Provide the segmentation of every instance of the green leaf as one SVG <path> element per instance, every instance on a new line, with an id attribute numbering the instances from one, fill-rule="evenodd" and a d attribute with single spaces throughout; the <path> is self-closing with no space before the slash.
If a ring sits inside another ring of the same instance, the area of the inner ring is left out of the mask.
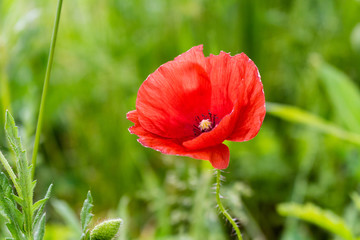
<path id="1" fill-rule="evenodd" d="M 48 199 L 42 199 L 40 200 L 39 200 L 34 204 L 32 209 L 34 213 L 39 207 L 40 207 L 45 204 Z"/>
<path id="2" fill-rule="evenodd" d="M 324 210 L 311 203 L 308 203 L 304 205 L 293 203 L 284 203 L 278 205 L 277 210 L 281 216 L 292 216 L 316 225 L 346 240 L 353 240 L 355 239 L 352 234 L 349 227 L 346 224 L 343 219 L 329 210 Z"/>
<path id="3" fill-rule="evenodd" d="M 11 185 L 5 174 L 1 172 L 0 175 L 0 214 L 1 214 L 5 217 L 7 221 L 6 225 L 7 227 L 14 239 L 24 239 L 24 235 L 21 229 L 21 227 L 23 223 L 23 217 L 17 208 L 16 205 L 15 201 L 13 199 L 13 193 Z"/>
<path id="4" fill-rule="evenodd" d="M 44 205 L 49 198 L 50 196 L 53 184 L 52 183 L 49 187 L 47 192 L 44 198 L 40 200 L 39 200 L 34 204 L 32 208 L 33 209 L 33 213 L 34 212 L 39 208 L 42 206 L 44 206 Z"/>
<path id="5" fill-rule="evenodd" d="M 20 155 L 20 153 L 24 151 L 23 147 L 22 146 L 20 138 L 18 133 L 18 129 L 15 125 L 15 123 L 14 119 L 7 109 L 5 119 L 5 130 L 8 141 L 9 142 L 12 149 L 16 154 L 16 155 Z"/>
<path id="6" fill-rule="evenodd" d="M 7 227 L 13 237 L 20 240 L 25 239 L 25 235 L 22 231 L 22 229 L 23 219 L 21 214 L 12 200 L 9 198 L 0 197 L 0 200 L 1 204 L 4 208 L 4 212 L 6 212 L 6 217 L 8 222 L 6 224 Z"/>
<path id="7" fill-rule="evenodd" d="M 2 191 L 1 190 L 2 195 L 0 196 L 9 197 L 12 193 L 12 186 L 9 180 L 3 172 L 0 172 L 0 188 Z"/>
<path id="8" fill-rule="evenodd" d="M 39 221 L 41 216 L 42 216 L 44 211 L 45 205 L 47 201 L 50 197 L 53 185 L 54 184 L 50 184 L 50 185 L 46 193 L 45 197 L 41 200 L 37 201 L 33 206 L 33 214 L 37 209 L 37 212 L 34 219 L 33 223 L 33 227 L 38 224 L 38 220 Z"/>
<path id="9" fill-rule="evenodd" d="M 25 236 L 25 235 L 20 233 L 15 226 L 16 225 L 14 225 L 10 223 L 6 223 L 7 228 L 9 231 L 13 238 L 13 239 L 18 240 L 25 239 Z M 20 238 L 23 237 L 24 237 L 24 238 Z"/>
<path id="10" fill-rule="evenodd" d="M 322 60 L 320 56 L 314 56 L 312 59 L 312 63 L 316 70 L 320 79 L 324 86 L 328 94 L 329 99 L 333 106 L 335 111 L 335 115 L 339 118 L 344 126 L 349 130 L 360 134 L 360 113 L 359 109 L 360 103 L 360 92 L 358 88 L 354 82 L 344 73 L 333 66 L 329 64 Z"/>
<path id="11" fill-rule="evenodd" d="M 53 199 L 52 201 L 51 199 L 51 204 L 52 204 L 55 210 L 62 218 L 65 222 L 67 226 L 71 227 L 74 233 L 80 237 L 81 233 L 82 233 L 81 226 L 75 213 L 71 208 L 65 201 Z"/>
<path id="12" fill-rule="evenodd" d="M 349 132 L 341 128 L 336 125 L 310 113 L 296 107 L 282 104 L 274 103 L 267 102 L 266 104 L 267 112 L 272 115 L 276 116 L 287 121 L 303 124 L 318 130 L 324 133 L 332 135 L 355 144 L 360 145 L 360 134 L 355 133 L 353 132 Z"/>
<path id="13" fill-rule="evenodd" d="M 14 194 L 12 194 L 13 199 L 21 206 L 23 206 L 24 202 L 23 204 L 23 199 Z"/>
<path id="14" fill-rule="evenodd" d="M 37 180 L 34 180 L 32 183 L 32 190 L 33 192 L 35 188 L 37 183 Z M 30 171 L 32 170 L 30 169 L 29 169 Z"/>
<path id="15" fill-rule="evenodd" d="M 31 171 L 32 167 L 28 165 L 26 153 L 22 145 L 18 132 L 18 128 L 16 127 L 14 119 L 8 111 L 6 111 L 5 122 L 5 132 L 11 148 L 14 152 L 16 156 L 16 164 L 17 168 L 18 178 L 17 182 L 20 187 L 20 192 L 18 192 L 19 197 L 23 200 L 19 201 L 20 199 L 16 199 L 21 206 L 25 219 L 24 223 L 26 232 L 31 232 L 32 224 L 32 218 L 33 184 L 31 178 Z"/>
<path id="16" fill-rule="evenodd" d="M 45 230 L 46 213 L 44 213 L 41 218 L 40 220 L 35 226 L 33 230 L 34 236 L 33 235 L 34 239 L 35 240 L 42 240 L 44 236 Z"/>
<path id="17" fill-rule="evenodd" d="M 91 212 L 91 211 L 93 207 L 93 203 L 92 205 L 93 200 L 90 191 L 87 193 L 87 197 L 85 201 L 84 202 L 80 215 L 81 221 L 82 231 L 84 234 L 86 230 L 93 216 L 93 215 Z"/>
<path id="18" fill-rule="evenodd" d="M 9 180 L 3 172 L 1 172 L 0 175 L 0 194 L 1 192 L 0 199 L 0 214 L 4 216 L 5 218 L 9 219 L 9 214 L 5 200 L 5 198 L 9 198 L 11 196 L 12 192 L 12 187 Z"/>

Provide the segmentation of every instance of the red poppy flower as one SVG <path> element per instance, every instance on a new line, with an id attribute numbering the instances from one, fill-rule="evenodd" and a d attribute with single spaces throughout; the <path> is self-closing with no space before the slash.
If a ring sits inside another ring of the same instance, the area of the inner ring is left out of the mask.
<path id="1" fill-rule="evenodd" d="M 139 90 L 136 102 L 136 110 L 128 112 L 127 118 L 135 124 L 128 130 L 139 137 L 138 141 L 144 146 L 152 148 L 165 154 L 181 155 L 198 159 L 209 160 L 214 168 L 221 169 L 227 168 L 229 161 L 229 149 L 222 141 L 227 140 L 240 142 L 249 140 L 256 136 L 262 124 L 265 114 L 265 100 L 263 88 L 258 70 L 255 64 L 243 53 L 233 56 L 221 51 L 219 55 L 212 55 L 204 58 L 202 45 L 193 48 L 161 66 L 144 81 Z"/>

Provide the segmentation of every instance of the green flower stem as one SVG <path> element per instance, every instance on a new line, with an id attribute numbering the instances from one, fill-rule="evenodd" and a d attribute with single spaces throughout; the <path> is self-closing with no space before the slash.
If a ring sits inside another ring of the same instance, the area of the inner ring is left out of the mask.
<path id="1" fill-rule="evenodd" d="M 58 3 L 56 16 L 53 30 L 50 48 L 50 51 L 47 65 L 42 94 L 38 119 L 36 132 L 34 145 L 32 157 L 32 177 L 34 176 L 36 164 L 36 161 L 40 139 L 44 110 L 46 97 L 48 89 L 50 78 L 53 60 L 56 42 L 58 29 L 59 25 L 62 6 L 62 4 L 63 0 L 59 0 Z"/>
<path id="2" fill-rule="evenodd" d="M 216 200 L 219 208 L 221 212 L 227 219 L 232 225 L 235 230 L 237 236 L 239 240 L 241 240 L 243 239 L 241 235 L 241 233 L 236 223 L 227 211 L 226 211 L 221 202 L 220 192 L 221 178 L 221 170 L 217 169 L 216 170 L 216 175 L 217 173 L 216 180 Z"/>
<path id="3" fill-rule="evenodd" d="M 5 157 L 0 150 L 0 161 L 4 167 L 11 179 L 13 183 L 18 194 L 21 194 L 20 190 L 21 190 L 19 185 L 18 184 L 16 180 L 16 176 L 8 162 Z"/>

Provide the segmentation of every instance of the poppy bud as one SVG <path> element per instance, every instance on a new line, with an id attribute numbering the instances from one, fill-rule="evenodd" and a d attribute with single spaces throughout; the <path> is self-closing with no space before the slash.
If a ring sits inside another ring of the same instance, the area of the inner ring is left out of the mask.
<path id="1" fill-rule="evenodd" d="M 94 227 L 95 228 L 91 231 L 90 238 L 92 240 L 110 240 L 114 238 L 117 234 L 122 223 L 122 220 L 120 219 L 112 219 L 103 222 Z"/>

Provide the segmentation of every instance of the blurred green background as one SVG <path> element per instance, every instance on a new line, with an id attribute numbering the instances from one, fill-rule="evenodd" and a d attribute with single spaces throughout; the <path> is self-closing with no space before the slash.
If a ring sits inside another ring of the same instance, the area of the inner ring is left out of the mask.
<path id="1" fill-rule="evenodd" d="M 354 0 L 225 0 L 221 1 L 213 0 L 102 0 L 65 0 L 61 20 L 48 98 L 36 176 L 38 180 L 36 198 L 42 196 L 51 182 L 55 184 L 52 204 L 48 206 L 47 239 L 70 239 L 76 232 L 71 224 L 71 215 L 55 209 L 65 203 L 54 199 L 64 200 L 78 213 L 89 189 L 93 194 L 95 206 L 94 212 L 98 220 L 113 216 L 125 219 L 119 239 L 214 239 L 232 239 L 231 228 L 217 212 L 212 186 L 214 177 L 209 163 L 188 158 L 165 156 L 153 150 L 142 147 L 126 129 L 132 124 L 125 117 L 127 112 L 134 109 L 137 90 L 149 74 L 162 64 L 196 45 L 203 44 L 205 55 L 216 54 L 221 50 L 234 54 L 245 52 L 257 65 L 261 74 L 267 101 L 291 105 L 297 109 L 282 109 L 269 103 L 269 112 L 257 137 L 246 143 L 228 143 L 231 153 L 230 165 L 224 174 L 226 178 L 222 191 L 226 198 L 223 202 L 239 220 L 245 239 L 329 239 L 328 233 L 309 224 L 280 216 L 276 210 L 277 204 L 284 202 L 313 202 L 342 216 L 353 226 L 357 217 L 353 214 L 350 194 L 359 189 L 360 175 L 359 139 L 360 127 L 360 0 Z M 0 103 L 2 117 L 6 108 L 10 109 L 20 127 L 24 142 L 31 153 L 57 0 L 0 0 Z M 301 113 L 298 107 L 332 124 L 321 127 L 315 118 Z M 0 129 L 0 145 L 3 152 L 8 152 L 3 129 Z M 0 229 L 0 237 L 4 237 L 5 231 Z"/>

